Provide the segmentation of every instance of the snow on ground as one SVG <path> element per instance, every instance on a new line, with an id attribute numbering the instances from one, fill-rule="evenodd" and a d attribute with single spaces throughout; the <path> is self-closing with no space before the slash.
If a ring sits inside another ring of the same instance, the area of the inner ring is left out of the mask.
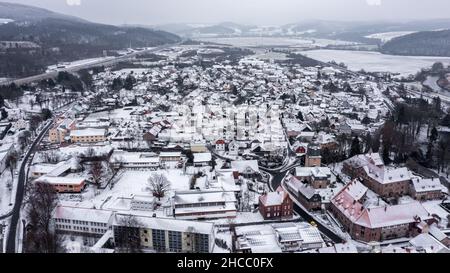
<path id="1" fill-rule="evenodd" d="M 10 106 L 19 109 L 26 111 L 40 112 L 41 110 L 40 106 L 35 102 L 36 96 L 32 94 L 26 94 L 13 100 L 7 100 Z M 47 101 L 42 104 L 42 108 L 54 109 L 58 106 L 54 105 L 53 105 L 52 101 Z"/>
<path id="2" fill-rule="evenodd" d="M 288 38 L 266 37 L 232 37 L 230 38 L 201 38 L 202 41 L 217 43 L 243 47 L 266 46 L 311 46 L 313 43 L 313 41 L 305 39 L 299 38 L 298 39 L 294 38 Z"/>
<path id="3" fill-rule="evenodd" d="M 223 228 L 225 229 L 216 229 L 216 231 L 215 236 L 216 240 L 222 240 L 227 243 L 226 244 L 229 249 L 231 249 L 232 245 L 232 237 L 231 233 L 228 228 Z M 225 249 L 220 247 L 216 244 L 213 251 L 215 253 L 230 253 L 230 250 Z"/>
<path id="4" fill-rule="evenodd" d="M 358 43 L 345 41 L 324 39 L 311 39 L 299 37 L 295 38 L 277 37 L 242 37 L 220 38 L 214 38 L 201 38 L 202 41 L 224 44 L 241 47 L 271 46 L 279 46 L 302 47 L 313 47 L 317 46 L 340 45 L 354 45 Z"/>
<path id="5" fill-rule="evenodd" d="M 1 18 L 0 19 L 0 25 L 5 24 L 7 24 L 13 22 L 15 21 L 11 19 Z"/>
<path id="6" fill-rule="evenodd" d="M 7 168 L 0 176 L 0 215 L 3 215 L 11 211 L 12 207 L 12 206 L 8 205 L 14 201 L 15 200 L 11 200 L 11 194 L 14 189 L 12 189 L 12 185 L 11 172 Z M 11 190 L 9 190 L 8 185 L 6 184 L 11 183 Z"/>
<path id="7" fill-rule="evenodd" d="M 156 173 L 160 174 L 164 174 L 167 178 L 171 185 L 171 191 L 185 191 L 189 190 L 189 183 L 191 176 L 189 175 L 185 175 L 181 169 L 169 169 L 171 170 L 145 171 L 134 170 L 132 171 L 126 171 L 121 174 L 118 181 L 114 185 L 112 189 L 108 186 L 105 190 L 95 190 L 91 187 L 87 189 L 85 193 L 82 194 L 84 200 L 75 204 L 81 207 L 93 207 L 100 208 L 105 205 L 105 208 L 113 206 L 117 199 L 122 197 L 129 198 L 134 195 L 141 195 L 150 196 L 152 195 L 148 189 L 148 179 L 151 175 Z M 65 201 L 66 205 L 72 202 Z M 173 193 L 171 194 L 167 194 L 167 197 L 171 196 Z"/>
<path id="8" fill-rule="evenodd" d="M 135 111 L 142 108 L 138 107 L 123 107 L 125 108 L 116 109 L 110 112 L 106 111 L 94 113 L 89 115 L 86 119 L 97 119 L 101 118 L 108 117 L 112 120 L 118 121 L 125 120 L 130 120 L 131 118 L 130 114 Z"/>
<path id="9" fill-rule="evenodd" d="M 238 224 L 247 223 L 256 223 L 265 221 L 261 214 L 257 211 L 255 212 L 238 212 L 236 218 L 232 220 L 235 223 L 240 223 Z M 230 219 L 216 219 L 218 220 L 213 220 L 214 223 L 218 225 L 225 225 L 230 223 Z"/>
<path id="10" fill-rule="evenodd" d="M 441 93 L 448 96 L 449 94 L 450 96 L 450 92 L 440 87 L 437 82 L 439 79 L 439 77 L 437 76 L 428 76 L 424 82 L 423 81 L 423 85 L 428 87 L 432 89 L 434 92 Z"/>
<path id="11" fill-rule="evenodd" d="M 57 151 L 58 155 L 60 155 L 62 159 L 66 160 L 67 159 L 71 157 L 76 157 L 82 154 L 85 154 L 87 151 L 92 149 L 95 153 L 96 156 L 99 156 L 107 154 L 113 149 L 111 145 L 110 144 L 94 146 L 90 145 L 89 146 L 85 146 L 74 144 L 66 147 L 61 147 L 56 150 L 51 150 L 47 151 L 37 152 L 35 156 L 34 161 L 39 163 L 43 162 L 42 155 L 44 153 L 48 153 L 48 152 L 52 153 L 53 151 Z"/>
<path id="12" fill-rule="evenodd" d="M 122 75 L 126 75 L 127 77 L 132 71 L 136 76 L 137 74 L 141 74 L 146 73 L 151 71 L 151 69 L 141 68 L 132 68 L 130 69 L 124 69 L 116 71 L 114 73 Z"/>
<path id="13" fill-rule="evenodd" d="M 394 32 L 389 32 L 377 33 L 365 36 L 366 38 L 377 39 L 381 40 L 384 44 L 385 43 L 395 38 L 415 33 L 415 31 L 398 31 Z"/>
<path id="14" fill-rule="evenodd" d="M 334 60 L 339 63 L 342 62 L 346 64 L 350 70 L 358 71 L 362 69 L 371 72 L 386 72 L 399 73 L 405 76 L 410 74 L 414 74 L 424 68 L 429 68 L 436 62 L 442 62 L 446 65 L 450 64 L 450 57 L 432 57 L 410 56 L 398 56 L 382 54 L 378 52 L 364 51 L 334 50 L 312 50 L 310 51 L 306 51 L 298 52 L 311 58 L 326 62 Z"/>

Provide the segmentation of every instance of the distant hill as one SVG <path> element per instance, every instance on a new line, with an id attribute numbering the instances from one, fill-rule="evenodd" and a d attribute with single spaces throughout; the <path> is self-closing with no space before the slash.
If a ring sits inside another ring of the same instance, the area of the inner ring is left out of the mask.
<path id="1" fill-rule="evenodd" d="M 387 54 L 405 55 L 422 56 L 450 56 L 450 30 L 444 30 L 440 31 L 427 31 L 419 32 L 395 38 L 391 40 L 382 46 L 381 51 Z"/>
<path id="2" fill-rule="evenodd" d="M 181 39 L 176 35 L 163 31 L 139 27 L 123 27 L 94 23 L 78 18 L 57 13 L 34 7 L 0 2 L 0 18 L 11 19 L 15 21 L 0 25 L 0 41 L 21 41 L 32 42 L 38 45 L 40 49 L 25 50 L 11 47 L 0 55 L 0 77 L 19 77 L 44 72 L 46 66 L 62 61 L 68 61 L 101 56 L 104 50 L 117 50 L 131 47 L 148 47 L 177 42 Z"/>
<path id="3" fill-rule="evenodd" d="M 442 29 L 450 29 L 450 19 L 434 19 L 432 20 L 419 20 L 400 22 L 380 22 L 362 21 L 358 22 L 348 21 L 337 21 L 315 20 L 310 20 L 283 26 L 284 33 L 299 34 L 304 37 L 319 38 L 342 40 L 378 45 L 382 46 L 386 40 L 379 38 L 377 39 L 375 34 L 386 33 L 394 35 L 396 32 L 400 33 L 428 31 L 432 31 Z"/>
<path id="4" fill-rule="evenodd" d="M 84 20 L 76 17 L 61 14 L 54 12 L 41 8 L 30 6 L 12 3 L 4 2 L 0 2 L 0 18 L 6 18 L 11 19 L 15 21 L 38 21 L 44 19 L 52 18 L 61 19 L 65 19 L 75 21 L 81 21 L 88 22 Z"/>
<path id="5" fill-rule="evenodd" d="M 231 36 L 248 35 L 250 30 L 256 26 L 243 25 L 231 22 L 224 22 L 217 24 L 200 25 L 190 24 L 170 24 L 154 26 L 156 29 L 160 29 L 166 31 L 172 32 L 178 35 L 191 38 L 201 36 L 214 36 L 212 35 L 221 36 Z"/>

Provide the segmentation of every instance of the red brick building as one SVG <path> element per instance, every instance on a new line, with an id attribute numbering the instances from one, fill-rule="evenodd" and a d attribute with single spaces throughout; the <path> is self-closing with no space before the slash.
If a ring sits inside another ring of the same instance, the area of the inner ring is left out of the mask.
<path id="1" fill-rule="evenodd" d="M 344 162 L 342 171 L 353 179 L 357 178 L 361 179 L 364 185 L 379 195 L 386 198 L 403 196 L 409 194 L 411 190 L 411 174 L 407 168 L 391 168 L 385 167 L 379 155 L 380 154 L 367 154 L 365 155 L 357 155 Z"/>
<path id="2" fill-rule="evenodd" d="M 331 200 L 330 209 L 335 218 L 341 223 L 353 239 L 367 242 L 388 240 L 398 238 L 415 236 L 419 233 L 418 225 L 428 225 L 434 222 L 433 218 L 418 201 L 394 206 L 366 207 L 364 206 L 366 196 L 367 188 L 358 181 L 355 181 L 348 184 Z"/>
<path id="3" fill-rule="evenodd" d="M 284 190 L 281 186 L 274 192 L 270 192 L 260 196 L 259 201 L 259 210 L 261 214 L 266 220 L 271 219 L 280 219 L 291 218 L 293 215 L 293 203 L 288 193 L 284 191 Z"/>

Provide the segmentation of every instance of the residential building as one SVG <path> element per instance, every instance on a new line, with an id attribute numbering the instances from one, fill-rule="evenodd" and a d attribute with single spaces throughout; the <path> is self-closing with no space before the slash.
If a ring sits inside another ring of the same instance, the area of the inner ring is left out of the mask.
<path id="1" fill-rule="evenodd" d="M 411 185 L 411 196 L 415 199 L 421 201 L 434 200 L 443 198 L 443 186 L 440 182 L 440 178 L 431 178 L 427 179 L 417 178 L 413 178 Z"/>
<path id="2" fill-rule="evenodd" d="M 356 180 L 346 185 L 331 201 L 330 210 L 334 216 L 344 227 L 355 240 L 360 240 L 365 242 L 389 240 L 404 237 L 410 237 L 418 234 L 418 225 L 428 225 L 434 222 L 433 218 L 419 202 L 413 202 L 390 206 L 390 205 L 375 207 L 367 207 L 363 204 L 368 188 Z"/>
<path id="3" fill-rule="evenodd" d="M 320 167 L 321 165 L 321 153 L 320 146 L 313 144 L 309 144 L 308 147 L 305 159 L 305 167 Z"/>
<path id="4" fill-rule="evenodd" d="M 284 191 L 284 190 L 281 186 L 274 192 L 270 192 L 263 195 L 259 197 L 259 210 L 264 219 L 282 219 L 291 218 L 293 215 L 293 203 L 288 193 Z"/>
<path id="5" fill-rule="evenodd" d="M 102 237 L 111 228 L 113 217 L 113 211 L 90 208 L 73 207 L 69 206 L 58 205 L 54 210 L 52 219 L 56 232 L 66 234 L 73 235 L 90 236 L 98 238 Z"/>
<path id="6" fill-rule="evenodd" d="M 70 133 L 70 138 L 72 143 L 88 143 L 103 142 L 107 140 L 106 135 L 106 130 L 104 129 L 96 129 L 91 128 L 87 129 L 73 130 Z"/>
<path id="7" fill-rule="evenodd" d="M 173 214 L 175 218 L 184 219 L 203 219 L 226 218 L 232 218 L 236 217 L 237 211 L 237 200 L 234 192 L 216 191 L 203 191 L 193 190 L 191 191 L 175 192 L 173 199 Z"/>

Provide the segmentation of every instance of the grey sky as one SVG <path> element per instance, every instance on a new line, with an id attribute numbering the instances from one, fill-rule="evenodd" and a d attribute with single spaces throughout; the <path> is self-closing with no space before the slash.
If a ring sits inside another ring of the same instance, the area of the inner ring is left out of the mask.
<path id="1" fill-rule="evenodd" d="M 92 21 L 113 24 L 158 24 L 187 22 L 188 23 L 214 23 L 226 21 L 232 21 L 240 23 L 270 25 L 291 23 L 307 19 L 348 20 L 398 20 L 444 18 L 449 18 L 450 0 L 300 0 L 8 0 L 13 2 L 33 5 L 64 13 L 81 17 Z"/>

